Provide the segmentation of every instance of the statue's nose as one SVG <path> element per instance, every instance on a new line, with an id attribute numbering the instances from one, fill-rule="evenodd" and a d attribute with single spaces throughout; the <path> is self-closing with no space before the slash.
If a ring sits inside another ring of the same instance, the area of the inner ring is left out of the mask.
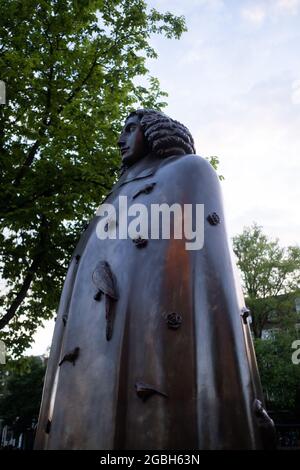
<path id="1" fill-rule="evenodd" d="M 125 141 L 124 136 L 121 135 L 117 142 L 119 147 L 121 148 L 125 146 L 126 142 Z"/>

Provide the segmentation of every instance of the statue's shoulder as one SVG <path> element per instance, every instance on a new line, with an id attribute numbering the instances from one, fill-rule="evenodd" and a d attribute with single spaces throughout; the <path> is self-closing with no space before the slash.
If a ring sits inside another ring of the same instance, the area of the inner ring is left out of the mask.
<path id="1" fill-rule="evenodd" d="M 162 171 L 166 171 L 171 177 L 171 173 L 178 178 L 175 179 L 182 178 L 191 177 L 194 179 L 195 177 L 207 180 L 207 179 L 212 180 L 218 179 L 217 173 L 210 163 L 204 158 L 200 156 L 193 154 L 188 155 L 170 157 L 166 159 L 166 160 L 160 168 Z"/>

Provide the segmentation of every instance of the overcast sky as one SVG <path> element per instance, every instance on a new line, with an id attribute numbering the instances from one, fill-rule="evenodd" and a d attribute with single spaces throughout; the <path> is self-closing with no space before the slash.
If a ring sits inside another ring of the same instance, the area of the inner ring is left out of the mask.
<path id="1" fill-rule="evenodd" d="M 162 89 L 168 92 L 168 106 L 164 111 L 187 126 L 195 138 L 197 154 L 205 157 L 216 155 L 220 160 L 219 172 L 226 178 L 222 183 L 229 236 L 235 235 L 254 221 L 262 225 L 266 233 L 273 238 L 278 238 L 283 245 L 299 244 L 300 220 L 298 207 L 300 199 L 300 0 L 148 0 L 148 4 L 162 11 L 170 11 L 175 14 L 183 14 L 186 18 L 188 30 L 179 41 L 155 37 L 151 43 L 159 55 L 158 60 L 148 62 L 151 74 L 159 78 Z M 51 341 L 53 322 L 48 322 L 46 329 L 38 332 L 35 347 L 28 353 L 43 354 Z"/>

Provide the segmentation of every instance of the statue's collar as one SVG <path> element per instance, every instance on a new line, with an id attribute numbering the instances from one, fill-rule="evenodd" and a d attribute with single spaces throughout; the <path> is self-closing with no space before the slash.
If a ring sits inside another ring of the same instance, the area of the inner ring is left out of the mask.
<path id="1" fill-rule="evenodd" d="M 153 175 L 162 163 L 162 159 L 153 154 L 149 154 L 142 159 L 123 171 L 118 181 L 114 185 L 111 190 L 107 195 L 105 199 L 116 190 L 120 187 L 132 181 L 148 177 Z"/>
<path id="2" fill-rule="evenodd" d="M 170 162 L 170 161 L 181 157 L 181 155 L 177 155 L 169 157 L 164 158 L 160 158 L 154 154 L 150 154 L 145 157 L 128 168 L 124 170 L 119 179 L 114 185 L 111 190 L 106 196 L 104 200 L 119 188 L 124 185 L 133 181 L 148 177 L 153 176 L 160 167 L 165 165 Z"/>
<path id="3" fill-rule="evenodd" d="M 156 170 L 161 163 L 162 163 L 162 159 L 158 157 L 154 154 L 150 153 L 140 160 L 133 165 L 128 168 L 124 167 L 118 182 L 123 183 L 131 180 L 141 176 L 141 174 L 146 174 L 151 173 Z"/>

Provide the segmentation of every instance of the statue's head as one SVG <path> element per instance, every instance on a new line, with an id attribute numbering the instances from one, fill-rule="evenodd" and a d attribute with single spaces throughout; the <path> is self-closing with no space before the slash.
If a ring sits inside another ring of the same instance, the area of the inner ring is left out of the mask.
<path id="1" fill-rule="evenodd" d="M 151 152 L 162 158 L 168 157 L 174 155 L 195 154 L 194 142 L 189 130 L 182 124 L 159 111 L 148 109 L 139 109 L 129 114 L 127 118 L 118 142 L 121 152 L 123 165 L 130 166 Z"/>

